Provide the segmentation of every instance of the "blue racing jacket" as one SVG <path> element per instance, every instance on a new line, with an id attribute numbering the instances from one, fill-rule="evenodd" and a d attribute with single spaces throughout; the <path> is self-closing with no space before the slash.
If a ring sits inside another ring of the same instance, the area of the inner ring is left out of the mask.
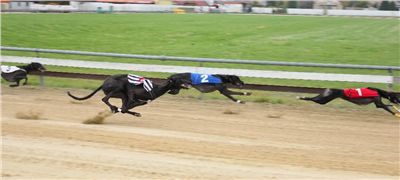
<path id="1" fill-rule="evenodd" d="M 206 84 L 218 84 L 222 83 L 222 80 L 219 78 L 210 74 L 203 74 L 191 73 L 191 80 L 193 85 Z"/>

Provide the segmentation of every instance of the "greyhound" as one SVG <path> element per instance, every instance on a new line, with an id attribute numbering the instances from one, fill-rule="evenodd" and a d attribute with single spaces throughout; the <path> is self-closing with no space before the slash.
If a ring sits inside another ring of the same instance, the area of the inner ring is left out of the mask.
<path id="1" fill-rule="evenodd" d="M 16 82 L 16 84 L 12 84 L 8 85 L 11 87 L 15 87 L 19 86 L 21 80 L 25 79 L 23 85 L 26 85 L 28 80 L 27 75 L 28 74 L 33 71 L 38 71 L 43 72 L 46 70 L 44 66 L 42 64 L 35 62 L 33 62 L 29 64 L 24 66 L 9 66 L 1 65 L 1 75 L 6 81 L 11 82 Z"/>
<path id="2" fill-rule="evenodd" d="M 105 95 L 102 100 L 111 110 L 111 112 L 116 113 L 120 112 L 122 113 L 126 113 L 139 117 L 142 115 L 140 113 L 129 111 L 131 109 L 135 107 L 144 105 L 153 100 L 161 96 L 167 92 L 174 95 L 178 93 L 181 88 L 187 88 L 183 81 L 181 81 L 178 79 L 174 79 L 168 78 L 167 81 L 160 84 L 154 84 L 150 93 L 143 86 L 135 85 L 130 83 L 127 74 L 119 74 L 117 75 L 113 75 L 107 78 L 106 79 L 101 86 L 100 86 L 90 94 L 84 97 L 77 97 L 68 92 L 68 95 L 72 98 L 76 100 L 83 100 L 88 99 L 102 89 Z M 118 98 L 122 100 L 122 107 L 118 108 L 110 103 L 109 100 L 111 98 Z"/>
<path id="3" fill-rule="evenodd" d="M 244 85 L 243 81 L 241 81 L 239 77 L 235 75 L 225 75 L 217 74 L 213 75 L 207 74 L 185 73 L 179 73 L 171 76 L 171 78 L 179 79 L 183 80 L 188 83 L 196 89 L 203 93 L 207 93 L 215 91 L 219 91 L 219 92 L 233 101 L 239 103 L 244 103 L 244 101 L 238 100 L 231 96 L 234 95 L 244 95 L 248 96 L 252 94 L 249 92 L 235 92 L 228 89 L 226 85 L 231 84 L 240 88 Z"/>
<path id="4" fill-rule="evenodd" d="M 393 92 L 389 92 L 376 88 L 369 87 L 367 88 L 363 88 L 341 89 L 327 89 L 321 94 L 317 96 L 313 97 L 297 97 L 301 100 L 312 101 L 323 105 L 337 98 L 340 98 L 358 105 L 366 105 L 372 103 L 374 103 L 377 108 L 382 108 L 393 115 L 400 117 L 400 111 L 393 105 L 387 105 L 382 102 L 382 98 L 388 99 L 392 103 L 396 105 L 400 104 L 400 100 L 398 96 Z M 393 112 L 389 107 L 393 107 L 398 113 Z"/>

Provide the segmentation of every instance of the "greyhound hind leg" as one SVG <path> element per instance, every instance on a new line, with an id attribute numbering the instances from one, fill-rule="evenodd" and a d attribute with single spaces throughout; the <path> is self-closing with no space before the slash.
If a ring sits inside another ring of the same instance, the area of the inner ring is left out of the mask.
<path id="1" fill-rule="evenodd" d="M 323 93 L 314 97 L 301 97 L 298 99 L 302 100 L 311 101 L 315 102 L 319 104 L 326 104 L 331 101 L 337 98 L 342 96 L 342 92 L 341 90 L 331 89 L 326 89 Z"/>
<path id="2" fill-rule="evenodd" d="M 118 112 L 118 108 L 115 106 L 111 104 L 110 104 L 109 100 L 111 97 L 111 96 L 116 92 L 112 91 L 103 98 L 102 99 L 103 102 L 110 108 L 112 113 L 116 113 Z"/>

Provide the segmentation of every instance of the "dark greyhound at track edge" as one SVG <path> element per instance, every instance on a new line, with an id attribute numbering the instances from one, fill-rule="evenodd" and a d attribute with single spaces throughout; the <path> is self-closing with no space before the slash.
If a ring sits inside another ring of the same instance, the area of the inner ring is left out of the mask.
<path id="1" fill-rule="evenodd" d="M 29 64 L 24 66 L 9 66 L 1 65 L 1 75 L 6 81 L 11 82 L 16 82 L 16 84 L 12 84 L 8 85 L 11 87 L 15 87 L 19 86 L 21 80 L 25 79 L 23 85 L 26 85 L 28 80 L 27 76 L 30 72 L 34 71 L 38 71 L 43 72 L 46 70 L 44 66 L 42 64 L 35 62 L 33 62 Z"/>
<path id="2" fill-rule="evenodd" d="M 235 102 L 240 103 L 244 103 L 244 101 L 238 100 L 231 96 L 233 95 L 246 95 L 248 96 L 252 94 L 249 92 L 235 92 L 228 89 L 226 85 L 231 84 L 235 86 L 240 88 L 243 87 L 244 83 L 245 82 L 241 81 L 239 77 L 235 75 L 208 74 L 186 73 L 179 73 L 171 76 L 171 78 L 181 79 L 187 81 L 185 82 L 190 82 L 190 85 L 194 87 L 196 89 L 203 93 L 207 93 L 215 91 L 219 91 L 222 94 Z"/>
<path id="3" fill-rule="evenodd" d="M 313 97 L 297 97 L 301 100 L 312 101 L 323 105 L 337 98 L 340 98 L 358 105 L 368 105 L 366 104 L 374 103 L 377 108 L 382 108 L 393 115 L 400 117 L 400 112 L 394 105 L 400 105 L 400 100 L 398 96 L 393 92 L 389 92 L 375 88 L 369 87 L 367 88 L 362 88 L 340 89 L 327 89 L 321 94 L 317 96 Z M 388 105 L 383 103 L 382 100 L 383 98 L 389 100 L 393 105 Z M 396 113 L 392 111 L 389 107 L 393 107 L 398 112 Z"/>
<path id="4" fill-rule="evenodd" d="M 128 111 L 135 107 L 144 105 L 153 100 L 161 96 L 167 92 L 174 95 L 178 93 L 181 88 L 186 88 L 190 85 L 186 85 L 184 81 L 177 79 L 172 78 L 168 78 L 167 81 L 159 84 L 154 84 L 150 93 L 142 86 L 134 85 L 129 82 L 127 74 L 120 74 L 118 75 L 113 75 L 107 78 L 103 83 L 103 84 L 90 94 L 84 97 L 77 97 L 68 92 L 69 96 L 76 100 L 83 100 L 88 99 L 100 90 L 102 89 L 106 96 L 101 99 L 110 108 L 113 113 L 121 112 L 122 113 L 127 113 L 139 117 L 142 115 L 136 112 Z M 122 100 L 122 105 L 121 109 L 109 103 L 109 98 L 118 98 Z"/>

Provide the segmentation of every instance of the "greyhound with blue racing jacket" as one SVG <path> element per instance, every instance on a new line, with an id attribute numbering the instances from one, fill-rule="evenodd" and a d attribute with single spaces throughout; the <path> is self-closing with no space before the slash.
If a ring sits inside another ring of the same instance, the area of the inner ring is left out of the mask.
<path id="1" fill-rule="evenodd" d="M 187 82 L 196 89 L 203 93 L 207 93 L 215 91 L 218 91 L 222 94 L 235 102 L 240 103 L 244 103 L 244 101 L 238 100 L 231 96 L 234 95 L 244 95 L 248 96 L 252 94 L 249 92 L 237 92 L 229 90 L 227 87 L 228 84 L 231 84 L 237 87 L 242 88 L 244 84 L 244 82 L 240 80 L 239 76 L 233 75 L 210 74 L 187 73 L 179 73 L 171 76 L 170 78 L 183 80 Z"/>

